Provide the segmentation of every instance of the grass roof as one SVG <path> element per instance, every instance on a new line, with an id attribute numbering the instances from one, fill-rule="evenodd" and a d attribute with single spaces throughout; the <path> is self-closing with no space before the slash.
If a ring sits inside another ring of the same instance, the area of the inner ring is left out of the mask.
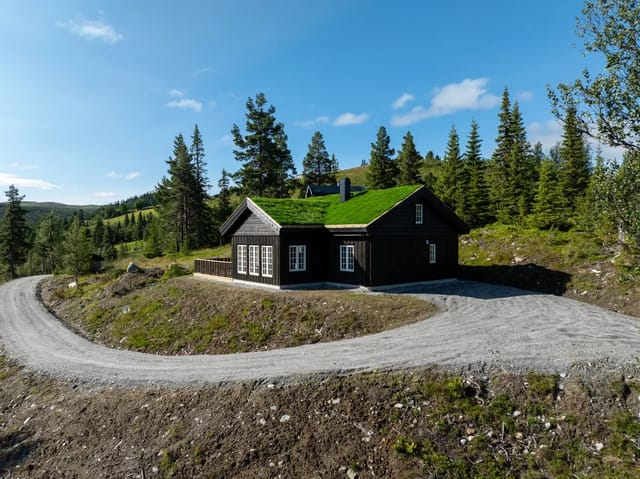
<path id="1" fill-rule="evenodd" d="M 283 199 L 253 198 L 252 200 L 275 221 L 281 225 L 361 225 L 368 224 L 414 192 L 421 186 L 415 185 L 379 190 L 367 190 L 363 192 L 354 193 L 351 199 L 341 203 L 339 194 L 305 199 Z"/>

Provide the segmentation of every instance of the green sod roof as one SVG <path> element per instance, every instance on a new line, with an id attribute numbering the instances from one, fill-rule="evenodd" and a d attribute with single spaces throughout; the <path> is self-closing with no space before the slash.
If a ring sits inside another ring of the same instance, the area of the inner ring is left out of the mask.
<path id="1" fill-rule="evenodd" d="M 269 215 L 275 221 L 281 225 L 367 225 L 420 188 L 419 184 L 379 190 L 369 190 L 353 194 L 347 202 L 340 202 L 340 194 L 304 199 L 286 199 L 252 198 L 253 202 Z"/>

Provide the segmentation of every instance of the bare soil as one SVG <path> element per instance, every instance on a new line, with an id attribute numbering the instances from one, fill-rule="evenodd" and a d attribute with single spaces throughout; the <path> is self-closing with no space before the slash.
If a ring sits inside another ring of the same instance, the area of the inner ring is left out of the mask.
<path id="1" fill-rule="evenodd" d="M 398 327 L 428 318 L 438 310 L 433 304 L 405 295 L 365 295 L 361 293 L 331 290 L 317 291 L 271 291 L 198 281 L 189 276 L 163 280 L 156 269 L 142 273 L 125 273 L 113 279 L 106 275 L 86 278 L 80 291 L 68 288 L 70 278 L 57 276 L 44 281 L 40 288 L 40 297 L 49 310 L 74 331 L 95 342 L 115 348 L 170 355 L 183 354 L 219 354 L 267 350 L 357 337 Z"/>
<path id="2" fill-rule="evenodd" d="M 448 375 L 434 370 L 321 377 L 302 382 L 282 384 L 249 383 L 193 388 L 126 388 L 84 389 L 84 385 L 56 381 L 21 369 L 0 355 L 0 478 L 267 478 L 290 477 L 310 478 L 385 477 L 391 478 L 516 477 L 637 477 L 640 451 L 639 382 L 623 375 L 603 375 L 597 368 L 571 371 L 567 376 L 489 374 L 481 377 Z"/>

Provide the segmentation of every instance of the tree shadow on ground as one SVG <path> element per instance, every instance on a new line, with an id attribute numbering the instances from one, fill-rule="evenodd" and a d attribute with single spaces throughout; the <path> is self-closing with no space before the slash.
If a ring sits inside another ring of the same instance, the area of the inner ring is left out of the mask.
<path id="1" fill-rule="evenodd" d="M 21 465 L 24 461 L 39 445 L 39 441 L 32 439 L 33 433 L 27 430 L 22 429 L 20 430 L 0 433 L 0 474 L 8 473 L 11 474 L 11 470 L 16 466 Z"/>
<path id="2" fill-rule="evenodd" d="M 533 264 L 527 264 L 525 265 L 500 265 L 478 266 L 461 265 L 459 268 L 459 278 L 465 280 L 470 280 L 509 286 L 526 290 L 531 291 L 561 296 L 567 291 L 567 284 L 571 281 L 572 276 L 566 272 L 553 270 Z"/>

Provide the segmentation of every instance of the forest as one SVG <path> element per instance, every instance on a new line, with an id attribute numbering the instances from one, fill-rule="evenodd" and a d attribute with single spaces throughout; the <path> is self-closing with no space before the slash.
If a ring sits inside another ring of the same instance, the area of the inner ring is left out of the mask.
<path id="1" fill-rule="evenodd" d="M 637 254 L 640 244 L 640 81 L 638 36 L 635 25 L 640 21 L 638 9 L 624 2 L 587 1 L 578 28 L 587 52 L 603 55 L 608 68 L 594 75 L 585 70 L 580 80 L 547 88 L 552 112 L 563 126 L 562 140 L 548 151 L 528 141 L 524 119 L 517 101 L 512 101 L 507 87 L 503 92 L 495 135 L 495 148 L 489 158 L 483 157 L 480 125 L 472 119 L 469 137 L 461 140 L 454 125 L 450 129 L 446 150 L 441 154 L 418 152 L 412 132 L 405 132 L 399 152 L 390 147 L 391 138 L 383 125 L 370 145 L 369 159 L 361 168 L 366 188 L 377 189 L 424 183 L 474 229 L 495 223 L 543 229 L 591 231 L 603 242 L 613 242 Z M 234 124 L 231 129 L 238 170 L 234 172 L 221 171 L 216 195 L 209 194 L 212 184 L 208 175 L 205 146 L 197 124 L 188 140 L 178 133 L 163 176 L 153 191 L 87 212 L 81 210 L 62 216 L 54 211 L 28 220 L 23 196 L 12 184 L 5 193 L 7 199 L 0 224 L 0 274 L 7 278 L 33 274 L 64 272 L 76 275 L 93 271 L 102 261 L 124 256 L 133 248 L 150 257 L 182 254 L 222 244 L 218 228 L 245 196 L 284 198 L 303 195 L 306 185 L 332 185 L 342 175 L 337 157 L 329 153 L 320 130 L 312 134 L 300 175 L 287 144 L 285 125 L 277 120 L 275 107 L 269 103 L 263 92 L 247 99 L 244 130 Z M 590 138 L 602 144 L 624 148 L 625 154 L 619 159 L 604 158 L 601 151 L 590 147 Z"/>

